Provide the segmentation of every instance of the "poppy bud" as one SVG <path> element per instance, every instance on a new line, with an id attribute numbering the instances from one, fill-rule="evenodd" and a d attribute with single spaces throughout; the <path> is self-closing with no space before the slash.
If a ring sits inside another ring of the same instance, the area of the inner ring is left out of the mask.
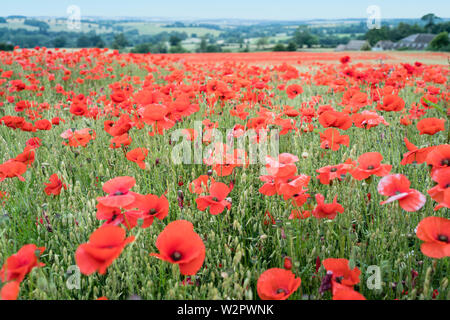
<path id="1" fill-rule="evenodd" d="M 319 256 L 317 256 L 316 261 L 316 266 L 315 273 L 318 273 L 318 271 L 321 265 L 321 260 Z"/>
<path id="2" fill-rule="evenodd" d="M 179 207 L 182 209 L 184 208 L 184 203 L 183 198 L 179 197 L 177 198 Z"/>
<path id="3" fill-rule="evenodd" d="M 157 157 L 155 160 L 155 165 L 158 165 L 160 161 L 159 157 L 158 159 Z"/>
<path id="4" fill-rule="evenodd" d="M 284 269 L 289 270 L 293 269 L 292 268 L 292 260 L 291 258 L 286 256 L 284 259 Z"/>

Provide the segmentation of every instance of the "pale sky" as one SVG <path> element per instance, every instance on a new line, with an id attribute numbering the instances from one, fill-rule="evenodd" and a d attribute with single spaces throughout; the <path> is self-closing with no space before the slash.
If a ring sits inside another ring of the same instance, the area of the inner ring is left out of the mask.
<path id="1" fill-rule="evenodd" d="M 366 10 L 371 5 L 376 5 L 380 8 L 381 18 L 419 18 L 428 13 L 434 13 L 438 16 L 446 18 L 450 17 L 450 1 L 446 0 L 347 0 L 320 0 L 316 1 L 288 0 L 163 0 L 78 0 L 29 0 L 13 1 L 1 0 L 0 11 L 0 16 L 16 15 L 35 16 L 54 16 L 63 17 L 67 16 L 67 8 L 71 5 L 79 6 L 82 16 L 94 16 L 115 17 L 119 16 L 138 17 L 194 18 L 204 18 L 208 19 L 225 18 L 273 20 L 291 20 L 349 18 L 364 18 L 368 17 Z"/>

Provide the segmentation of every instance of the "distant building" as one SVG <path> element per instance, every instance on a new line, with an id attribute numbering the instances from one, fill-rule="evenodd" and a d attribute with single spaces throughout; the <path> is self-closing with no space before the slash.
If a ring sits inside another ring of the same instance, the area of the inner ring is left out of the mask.
<path id="1" fill-rule="evenodd" d="M 338 45 L 335 50 L 336 51 L 359 51 L 363 49 L 363 47 L 367 46 L 368 45 L 367 41 L 363 40 L 351 40 L 345 45 Z"/>
<path id="2" fill-rule="evenodd" d="M 393 49 L 397 49 L 423 50 L 426 49 L 429 44 L 433 39 L 436 35 L 432 34 L 429 34 L 421 33 L 419 34 L 414 34 L 404 38 L 395 43 Z"/>
<path id="3" fill-rule="evenodd" d="M 395 44 L 395 43 L 389 40 L 381 40 L 377 42 L 372 49 L 372 51 L 379 51 L 392 50 Z"/>

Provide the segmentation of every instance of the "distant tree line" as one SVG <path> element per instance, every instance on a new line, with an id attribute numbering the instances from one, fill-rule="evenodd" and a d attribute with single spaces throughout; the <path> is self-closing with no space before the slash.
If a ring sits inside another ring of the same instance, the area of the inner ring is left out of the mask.
<path id="1" fill-rule="evenodd" d="M 389 40 L 396 42 L 410 35 L 418 33 L 424 33 L 439 34 L 441 39 L 443 39 L 443 34 L 447 33 L 447 38 L 450 31 L 450 21 L 440 23 L 436 23 L 441 19 L 432 14 L 427 14 L 420 19 L 425 23 L 422 26 L 417 23 L 413 24 L 401 23 L 393 27 L 386 24 L 383 24 L 380 29 L 372 29 L 367 31 L 361 39 L 367 40 L 371 46 L 375 45 L 379 40 Z M 440 40 L 437 45 L 430 46 L 430 50 L 439 50 L 448 51 L 445 47 L 445 41 Z"/>

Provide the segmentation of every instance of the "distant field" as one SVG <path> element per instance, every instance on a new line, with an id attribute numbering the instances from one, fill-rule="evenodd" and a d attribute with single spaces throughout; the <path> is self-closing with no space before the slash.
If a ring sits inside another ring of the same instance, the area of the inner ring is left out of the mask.
<path id="1" fill-rule="evenodd" d="M 185 54 L 172 54 L 167 56 L 177 60 L 188 61 L 192 63 L 218 63 L 226 61 L 229 62 L 241 62 L 257 64 L 280 64 L 284 63 L 293 64 L 308 64 L 318 62 L 329 63 L 333 63 L 341 57 L 347 55 L 351 57 L 353 62 L 361 61 L 365 63 L 379 63 L 382 61 L 385 63 L 413 63 L 416 61 L 429 64 L 439 64 L 448 65 L 450 57 L 449 53 L 425 52 L 416 51 L 406 52 L 385 51 L 383 52 L 363 52 L 359 51 L 339 52 L 317 49 L 319 50 L 311 50 L 300 52 L 261 52 L 239 53 L 215 53 Z"/>
<path id="2" fill-rule="evenodd" d="M 45 21 L 50 27 L 49 31 L 54 32 L 58 32 L 65 31 L 69 32 L 73 31 L 78 32 L 85 32 L 85 33 L 89 32 L 94 31 L 99 34 L 104 33 L 112 32 L 114 30 L 111 28 L 106 28 L 102 27 L 95 23 L 80 23 L 80 29 L 69 29 L 66 21 L 62 20 L 56 21 Z M 40 29 L 38 27 L 26 25 L 22 22 L 18 21 L 9 21 L 5 24 L 0 24 L 0 28 L 5 27 L 12 29 L 23 29 L 31 31 L 36 31 Z"/>
<path id="3" fill-rule="evenodd" d="M 220 33 L 220 31 L 212 29 L 191 27 L 181 28 L 168 28 L 164 27 L 163 28 L 164 24 L 149 23 L 137 22 L 129 22 L 125 23 L 120 23 L 116 25 L 120 26 L 124 26 L 125 30 L 137 29 L 141 35 L 150 35 L 157 34 L 163 32 L 173 32 L 171 31 L 180 32 L 186 32 L 190 37 L 194 33 L 200 37 L 209 33 L 217 37 Z"/>

